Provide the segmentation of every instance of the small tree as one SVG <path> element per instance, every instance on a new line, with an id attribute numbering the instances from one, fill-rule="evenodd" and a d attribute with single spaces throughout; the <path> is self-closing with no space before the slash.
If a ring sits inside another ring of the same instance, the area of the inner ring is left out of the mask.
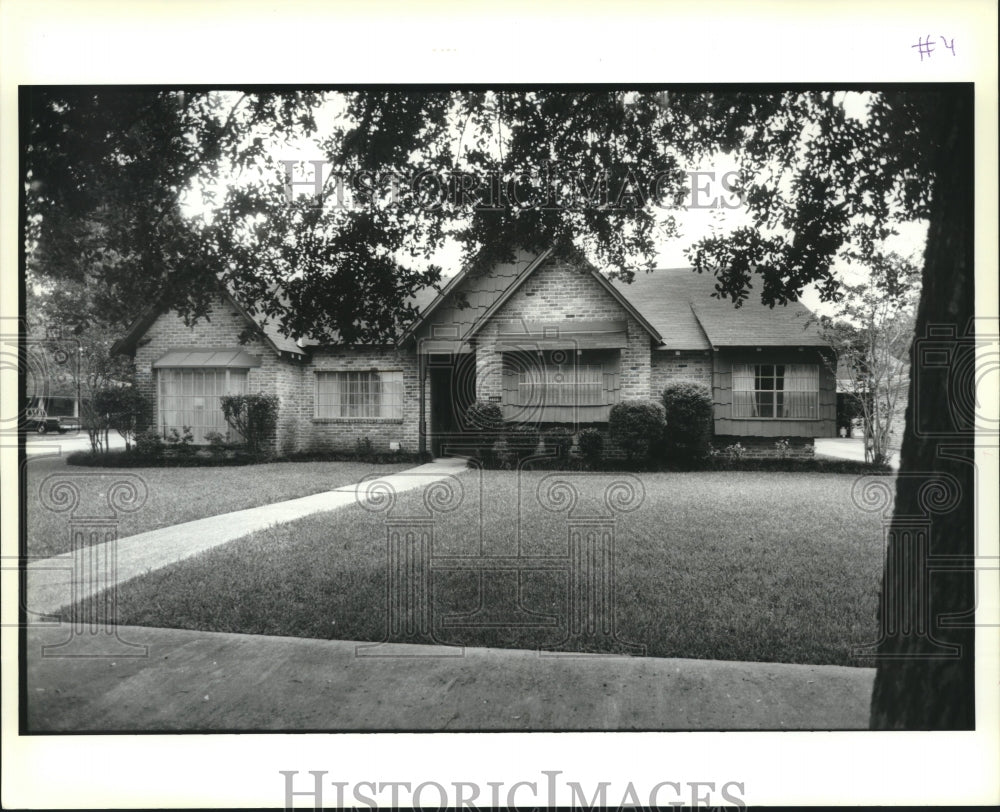
<path id="1" fill-rule="evenodd" d="M 125 442 L 126 450 L 130 450 L 137 434 L 148 426 L 151 409 L 149 398 L 133 386 L 117 386 L 107 385 L 95 391 L 91 403 L 91 408 L 95 425 L 93 430 L 103 433 L 102 445 L 105 450 L 108 446 L 107 437 L 109 429 L 115 429 Z"/>
<path id="2" fill-rule="evenodd" d="M 663 405 L 655 401 L 646 399 L 634 399 L 620 402 L 612 407 L 609 417 L 609 431 L 612 438 L 624 449 L 629 460 L 647 458 L 651 450 L 662 436 L 665 424 L 665 411 Z"/>
<path id="3" fill-rule="evenodd" d="M 253 393 L 255 394 L 224 395 L 220 398 L 223 415 L 228 425 L 241 436 L 248 451 L 253 454 L 263 453 L 276 428 L 279 403 L 279 399 L 276 395 Z"/>
<path id="4" fill-rule="evenodd" d="M 666 423 L 664 449 L 668 459 L 687 464 L 694 463 L 708 456 L 711 448 L 713 403 L 710 389 L 707 385 L 694 381 L 676 381 L 668 384 L 662 393 Z"/>
<path id="5" fill-rule="evenodd" d="M 843 295 L 836 316 L 821 319 L 824 335 L 837 352 L 837 359 L 828 358 L 826 363 L 836 373 L 863 421 L 866 461 L 885 465 L 891 456 L 890 442 L 900 419 L 909 379 L 908 357 L 914 333 L 914 313 L 919 291 L 919 269 L 910 261 L 892 253 L 873 261 L 868 279 L 856 285 L 843 284 Z"/>

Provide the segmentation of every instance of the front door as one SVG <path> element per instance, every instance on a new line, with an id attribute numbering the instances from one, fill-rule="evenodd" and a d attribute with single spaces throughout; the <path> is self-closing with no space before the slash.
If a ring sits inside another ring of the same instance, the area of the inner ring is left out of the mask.
<path id="1" fill-rule="evenodd" d="M 450 440 L 454 443 L 459 439 L 464 427 L 464 415 L 467 408 L 475 399 L 475 354 L 468 353 L 455 355 L 430 355 L 427 362 L 427 368 L 430 384 L 430 417 L 431 451 L 434 456 L 445 454 Z"/>

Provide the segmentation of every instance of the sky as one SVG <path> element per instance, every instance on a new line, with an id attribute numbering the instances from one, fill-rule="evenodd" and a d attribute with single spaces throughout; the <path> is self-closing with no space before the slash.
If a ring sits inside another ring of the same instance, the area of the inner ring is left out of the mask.
<path id="1" fill-rule="evenodd" d="M 660 212 L 661 217 L 672 216 L 676 222 L 677 236 L 657 243 L 656 267 L 665 268 L 686 267 L 691 264 L 685 256 L 685 249 L 715 231 L 724 232 L 753 224 L 745 208 L 720 188 L 720 181 L 727 172 L 735 172 L 738 167 L 735 157 L 720 155 L 708 158 L 696 166 L 687 167 L 688 172 L 709 173 L 692 177 L 692 185 L 697 184 L 700 190 L 696 197 L 701 206 L 691 206 L 694 194 L 686 201 L 688 207 Z M 319 142 L 330 135 L 344 120 L 345 108 L 342 96 L 331 95 L 330 99 L 316 110 L 317 134 L 312 138 L 272 146 L 269 157 L 272 167 L 279 167 L 283 161 L 307 162 L 321 160 L 324 154 Z M 926 222 L 901 223 L 897 228 L 900 233 L 886 244 L 885 249 L 920 262 L 926 237 Z M 444 277 L 449 278 L 461 270 L 461 248 L 455 241 L 448 241 L 431 260 L 443 268 Z M 860 93 L 839 94 L 848 115 L 864 121 L 869 94 Z M 833 305 L 821 301 L 815 288 L 811 286 L 803 290 L 802 301 L 816 313 L 832 315 Z M 210 218 L 211 212 L 193 191 L 183 203 L 186 214 Z M 834 265 L 835 272 L 845 281 L 856 282 L 863 278 L 865 270 L 839 262 Z M 312 167 L 304 165 L 301 171 L 296 169 L 296 180 L 307 180 Z M 236 179 L 223 177 L 216 186 L 217 193 Z M 293 191 L 297 194 L 310 194 L 311 186 L 304 184 Z M 454 125 L 457 139 L 460 125 L 457 120 Z M 265 175 L 261 174 L 255 182 L 265 182 Z M 332 167 L 324 164 L 324 171 L 332 171 Z M 239 95 L 232 93 L 234 102 Z M 714 201 L 715 207 L 705 206 Z"/>

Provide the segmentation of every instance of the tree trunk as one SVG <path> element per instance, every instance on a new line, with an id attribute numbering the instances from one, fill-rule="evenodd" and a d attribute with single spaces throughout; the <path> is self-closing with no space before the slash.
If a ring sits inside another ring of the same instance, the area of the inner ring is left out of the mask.
<path id="1" fill-rule="evenodd" d="M 975 554 L 973 461 L 975 384 L 973 226 L 973 94 L 970 87 L 943 91 L 929 135 L 936 135 L 933 189 L 921 295 L 911 356 L 911 375 L 899 475 L 882 586 L 880 617 L 881 636 L 870 719 L 872 729 L 966 730 L 975 728 L 974 665 L 974 633 L 975 583 L 971 557 Z"/>

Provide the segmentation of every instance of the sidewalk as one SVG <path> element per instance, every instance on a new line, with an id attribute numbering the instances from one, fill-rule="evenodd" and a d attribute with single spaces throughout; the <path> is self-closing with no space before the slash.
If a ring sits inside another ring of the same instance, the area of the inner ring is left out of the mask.
<path id="1" fill-rule="evenodd" d="M 467 469 L 465 459 L 441 459 L 363 483 L 349 485 L 313 495 L 174 525 L 86 548 L 79 553 L 80 561 L 75 562 L 72 553 L 29 563 L 27 567 L 27 607 L 32 613 L 53 614 L 66 605 L 93 595 L 115 583 L 121 583 L 149 571 L 161 568 L 253 532 L 322 512 L 331 511 L 354 504 L 377 502 L 388 488 L 398 494 L 458 475 Z M 376 481 L 379 487 L 370 487 Z"/>
<path id="2" fill-rule="evenodd" d="M 585 655 L 542 655 L 532 651 L 373 644 L 121 626 L 120 639 L 149 647 L 143 658 L 92 657 L 69 659 L 41 655 L 41 646 L 66 640 L 68 627 L 57 628 L 29 628 L 27 635 L 27 732 L 328 731 L 679 730 L 853 730 L 866 728 L 874 669 L 842 667 Z"/>

